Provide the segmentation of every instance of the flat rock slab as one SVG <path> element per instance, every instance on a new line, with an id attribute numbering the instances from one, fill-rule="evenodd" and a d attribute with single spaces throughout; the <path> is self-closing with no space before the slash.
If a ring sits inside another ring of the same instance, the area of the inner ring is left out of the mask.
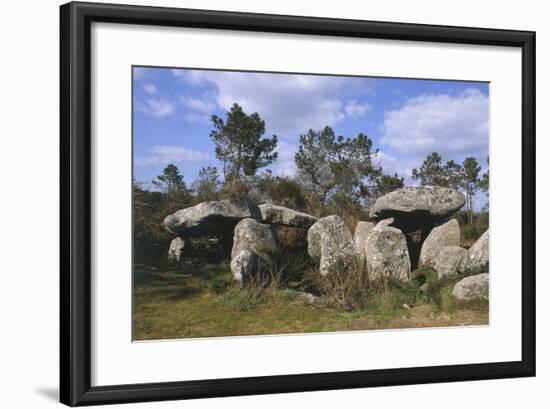
<path id="1" fill-rule="evenodd" d="M 184 249 L 186 244 L 184 240 L 179 237 L 175 237 L 171 242 L 168 253 L 168 259 L 170 262 L 177 263 L 181 262 L 183 255 Z"/>
<path id="2" fill-rule="evenodd" d="M 263 222 L 276 225 L 280 225 L 292 227 L 309 228 L 319 219 L 315 217 L 283 206 L 269 204 L 263 204 L 259 206 Z"/>
<path id="3" fill-rule="evenodd" d="M 257 220 L 261 220 L 261 212 L 257 205 L 248 199 L 244 198 L 234 198 L 225 200 L 215 201 L 203 202 L 191 207 L 180 210 L 166 217 L 164 221 L 164 225 L 167 230 L 180 236 L 187 238 L 219 233 L 231 233 L 236 224 L 241 220 L 247 218 L 251 218 Z"/>
<path id="4" fill-rule="evenodd" d="M 419 186 L 417 187 L 407 187 L 396 190 L 385 195 L 377 199 L 370 211 L 370 217 L 374 219 L 379 220 L 392 217 L 395 218 L 395 225 L 405 231 L 411 231 L 419 227 L 429 225 L 439 221 L 447 219 L 464 206 L 465 202 L 465 198 L 463 194 L 453 189 L 441 187 L 429 186 Z"/>

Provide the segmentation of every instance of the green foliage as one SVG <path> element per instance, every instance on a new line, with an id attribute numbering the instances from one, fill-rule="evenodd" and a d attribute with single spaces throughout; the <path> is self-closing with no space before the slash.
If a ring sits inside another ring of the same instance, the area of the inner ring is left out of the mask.
<path id="1" fill-rule="evenodd" d="M 411 175 L 413 180 L 419 180 L 422 186 L 439 186 L 448 187 L 449 183 L 448 176 L 442 163 L 442 158 L 440 154 L 436 152 L 429 154 L 426 158 L 419 169 L 414 168 Z"/>
<path id="2" fill-rule="evenodd" d="M 152 181 L 153 185 L 160 190 L 166 193 L 185 193 L 187 190 L 186 185 L 183 179 L 183 175 L 181 175 L 178 168 L 173 164 L 168 164 L 164 169 L 162 174 L 157 176 L 156 180 Z"/>
<path id="3" fill-rule="evenodd" d="M 277 152 L 273 152 L 277 146 L 277 138 L 274 134 L 271 138 L 261 138 L 265 132 L 265 123 L 257 112 L 248 116 L 238 104 L 234 103 L 227 115 L 226 120 L 213 115 L 211 119 L 214 128 L 209 135 L 215 144 L 215 153 L 217 158 L 223 162 L 226 181 L 240 180 L 246 176 L 252 176 L 256 174 L 257 170 L 270 164 L 277 159 Z"/>
<path id="4" fill-rule="evenodd" d="M 449 187 L 463 191 L 466 196 L 466 208 L 468 215 L 468 222 L 472 225 L 474 214 L 474 196 L 479 189 L 487 191 L 489 182 L 489 172 L 487 171 L 480 180 L 479 175 L 481 168 L 474 157 L 466 157 L 461 165 L 451 160 L 443 166 L 441 154 L 434 152 L 427 156 L 419 169 L 413 168 L 411 177 L 415 180 L 419 180 L 422 186 L 436 186 Z"/>
<path id="5" fill-rule="evenodd" d="M 352 202 L 358 202 L 363 195 L 362 187 L 365 179 L 372 178 L 381 173 L 381 168 L 375 166 L 372 161 L 372 157 L 377 151 L 372 149 L 372 141 L 367 135 L 360 133 L 354 138 L 345 138 L 341 136 L 336 136 L 332 128 L 327 126 L 323 130 L 317 131 L 310 129 L 307 133 L 300 135 L 300 144 L 299 149 L 295 156 L 295 162 L 298 169 L 298 179 L 303 182 L 306 189 L 310 190 L 317 201 L 323 206 L 332 195 L 336 193 L 346 195 Z"/>
<path id="6" fill-rule="evenodd" d="M 393 175 L 388 175 L 384 174 L 379 177 L 375 179 L 375 190 L 377 195 L 380 196 L 384 195 L 400 188 L 404 187 L 404 177 L 399 177 L 397 173 Z"/>
<path id="7" fill-rule="evenodd" d="M 217 200 L 219 197 L 219 192 L 220 184 L 218 171 L 215 166 L 210 165 L 202 168 L 199 172 L 198 178 L 196 180 L 193 184 L 193 189 L 195 193 L 198 200 L 205 201 Z"/>
<path id="8" fill-rule="evenodd" d="M 169 244 L 173 236 L 168 233 L 162 225 L 162 222 L 167 215 L 174 211 L 174 207 L 184 206 L 189 203 L 186 195 L 180 192 L 168 194 L 168 193 L 144 190 L 135 180 L 132 187 L 133 197 L 133 225 L 134 259 L 134 263 L 144 263 L 158 265 L 164 260 Z"/>
<path id="9" fill-rule="evenodd" d="M 305 210 L 306 206 L 306 197 L 301 185 L 295 180 L 288 177 L 273 177 L 271 173 L 267 172 L 256 180 L 256 187 L 260 198 L 259 202 L 267 202 L 288 207 L 297 210 Z"/>

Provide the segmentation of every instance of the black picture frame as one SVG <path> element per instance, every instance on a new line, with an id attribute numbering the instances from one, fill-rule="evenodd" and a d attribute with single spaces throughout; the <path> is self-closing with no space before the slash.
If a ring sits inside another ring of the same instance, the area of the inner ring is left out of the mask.
<path id="1" fill-rule="evenodd" d="M 365 21 L 153 7 L 73 2 L 60 6 L 60 221 L 60 401 L 69 406 L 276 393 L 503 378 L 535 376 L 535 32 Z M 90 35 L 92 22 L 219 29 L 244 31 L 318 35 L 515 47 L 521 48 L 522 54 L 522 338 L 522 356 L 521 361 L 406 368 L 189 381 L 99 386 L 91 386 L 91 142 Z"/>

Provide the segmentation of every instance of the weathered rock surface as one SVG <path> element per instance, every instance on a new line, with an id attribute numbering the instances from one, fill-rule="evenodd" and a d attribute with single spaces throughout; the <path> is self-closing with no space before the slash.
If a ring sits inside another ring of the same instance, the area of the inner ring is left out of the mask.
<path id="1" fill-rule="evenodd" d="M 408 281 L 411 277 L 411 265 L 405 236 L 402 231 L 397 228 L 388 225 L 391 221 L 385 220 L 378 223 L 372 230 L 368 236 L 366 243 L 366 262 L 369 279 L 387 278 L 391 278 L 403 281 Z"/>
<path id="2" fill-rule="evenodd" d="M 489 230 L 487 230 L 476 242 L 468 251 L 466 262 L 466 268 L 479 268 L 483 266 L 489 262 Z"/>
<path id="3" fill-rule="evenodd" d="M 332 272 L 336 269 L 346 268 L 352 264 L 355 259 L 355 248 L 353 239 L 350 231 L 340 216 L 332 215 L 318 220 L 308 231 L 308 252 L 311 257 L 319 261 L 321 275 L 326 275 Z"/>
<path id="4" fill-rule="evenodd" d="M 358 256 L 361 263 L 366 263 L 366 254 L 365 247 L 367 238 L 372 229 L 374 228 L 375 224 L 371 222 L 364 221 L 360 221 L 357 225 L 355 230 L 354 237 L 354 241 L 356 252 Z"/>
<path id="5" fill-rule="evenodd" d="M 441 250 L 446 247 L 453 246 L 460 246 L 460 227 L 456 219 L 452 219 L 447 222 L 437 227 L 433 228 L 427 237 L 422 246 L 419 259 L 419 267 L 434 267 L 436 258 Z"/>
<path id="6" fill-rule="evenodd" d="M 260 260 L 259 255 L 249 250 L 240 250 L 242 251 L 236 252 L 235 257 L 231 258 L 230 267 L 235 281 L 242 282 L 257 273 L 259 268 Z"/>
<path id="7" fill-rule="evenodd" d="M 288 226 L 293 227 L 309 228 L 311 226 L 319 219 L 315 217 L 283 206 L 281 206 L 270 204 L 263 204 L 259 206 L 263 222 L 271 224 Z"/>
<path id="8" fill-rule="evenodd" d="M 164 221 L 164 226 L 171 232 L 184 237 L 199 237 L 207 234 L 224 233 L 230 232 L 240 220 L 247 218 L 261 220 L 261 212 L 257 205 L 248 199 L 244 198 L 234 198 L 225 200 L 215 201 L 203 202 L 192 207 L 180 210 L 166 217 Z"/>
<path id="9" fill-rule="evenodd" d="M 478 298 L 488 298 L 489 284 L 489 275 L 490 274 L 486 273 L 476 275 L 467 277 L 457 283 L 453 289 L 452 295 L 459 300 L 467 301 Z"/>
<path id="10" fill-rule="evenodd" d="M 231 269 L 235 280 L 242 281 L 262 270 L 269 268 L 274 255 L 278 249 L 278 241 L 275 232 L 270 226 L 260 223 L 253 219 L 247 218 L 239 222 L 234 228 L 233 246 L 231 254 Z"/>
<path id="11" fill-rule="evenodd" d="M 455 190 L 449 188 L 430 186 L 419 186 L 415 187 L 407 187 L 396 190 L 385 195 L 377 199 L 370 211 L 370 217 L 378 220 L 390 217 L 395 217 L 395 225 L 405 231 L 411 231 L 423 226 L 431 224 L 438 221 L 444 220 L 456 213 L 465 203 L 465 198 L 463 194 Z"/>
<path id="12" fill-rule="evenodd" d="M 438 274 L 439 278 L 450 275 L 454 275 L 463 271 L 467 255 L 467 250 L 458 246 L 449 246 L 441 249 L 435 259 L 434 267 Z"/>
<path id="13" fill-rule="evenodd" d="M 185 242 L 182 238 L 178 237 L 176 237 L 171 241 L 168 253 L 168 261 L 176 263 L 180 262 L 183 256 L 183 252 L 185 247 Z"/>

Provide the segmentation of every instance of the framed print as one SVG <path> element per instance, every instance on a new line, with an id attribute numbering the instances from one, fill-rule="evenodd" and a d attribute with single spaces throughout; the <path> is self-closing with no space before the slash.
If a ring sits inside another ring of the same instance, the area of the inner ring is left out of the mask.
<path id="1" fill-rule="evenodd" d="M 89 3 L 69 3 L 61 7 L 61 170 L 61 269 L 60 344 L 61 401 L 69 406 L 532 376 L 535 370 L 535 36 L 533 32 Z"/>

